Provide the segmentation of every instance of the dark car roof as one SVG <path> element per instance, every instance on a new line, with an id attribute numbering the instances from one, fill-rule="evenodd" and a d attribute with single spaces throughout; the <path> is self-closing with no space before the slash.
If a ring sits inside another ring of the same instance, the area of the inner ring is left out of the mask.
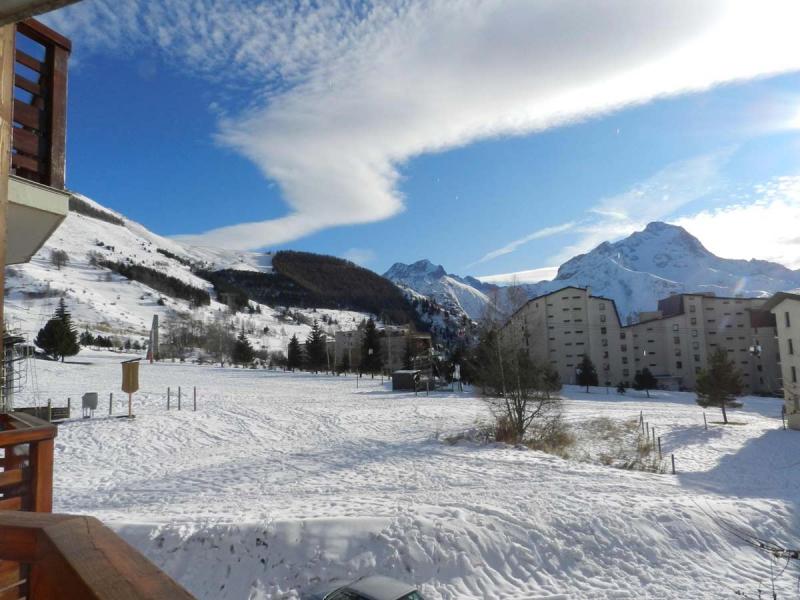
<path id="1" fill-rule="evenodd" d="M 416 588 L 407 584 L 384 576 L 376 575 L 372 575 L 361 579 L 348 585 L 347 588 L 356 592 L 373 600 L 397 600 L 406 594 L 416 591 Z"/>

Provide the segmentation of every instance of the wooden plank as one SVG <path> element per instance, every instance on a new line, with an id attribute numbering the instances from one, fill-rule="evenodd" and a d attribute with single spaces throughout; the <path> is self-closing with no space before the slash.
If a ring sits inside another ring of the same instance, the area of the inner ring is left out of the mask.
<path id="1" fill-rule="evenodd" d="M 71 41 L 67 38 L 35 19 L 30 18 L 20 22 L 17 25 L 19 33 L 43 45 L 47 46 L 53 44 L 69 52 L 71 51 Z"/>
<path id="2" fill-rule="evenodd" d="M 13 485 L 17 485 L 28 481 L 30 477 L 30 473 L 28 469 L 13 469 L 11 470 L 7 470 L 0 472 L 0 488 L 7 487 Z"/>
<path id="3" fill-rule="evenodd" d="M 34 133 L 23 128 L 14 128 L 13 133 L 13 147 L 18 151 L 38 158 L 40 154 L 40 148 L 43 141 L 41 137 Z"/>
<path id="4" fill-rule="evenodd" d="M 54 594 L 61 598 L 101 598 L 105 600 L 189 600 L 194 597 L 103 524 L 91 517 L 76 517 L 43 530 L 42 549 L 45 559 L 33 566 L 31 576 L 31 597 L 50 598 Z M 61 561 L 54 561 L 53 556 L 61 556 Z"/>
<path id="5" fill-rule="evenodd" d="M 51 103 L 49 117 L 50 148 L 49 163 L 49 186 L 59 189 L 63 189 L 65 185 L 67 108 L 67 83 L 69 50 L 61 46 L 54 46 L 52 50 L 52 67 L 49 85 Z"/>
<path id="6" fill-rule="evenodd" d="M 5 498 L 0 499 L 0 511 L 17 511 L 22 510 L 23 506 L 23 501 L 22 497 L 18 496 L 14 496 Z"/>
<path id="7" fill-rule="evenodd" d="M 37 95 L 42 95 L 42 88 L 39 84 L 34 82 L 27 78 L 17 73 L 14 81 L 15 86 L 20 88 L 32 94 Z"/>
<path id="8" fill-rule="evenodd" d="M 30 485 L 30 510 L 34 512 L 52 512 L 52 491 L 53 471 L 54 443 L 52 439 L 48 439 L 32 444 L 30 450 L 30 470 L 31 474 Z"/>
<path id="9" fill-rule="evenodd" d="M 0 26 L 0 265 L 5 266 L 6 259 L 8 188 L 8 183 L 11 161 L 12 148 L 13 86 L 15 35 L 15 27 L 11 25 Z M 0 324 L 4 323 L 4 303 L 2 299 L 5 293 L 5 276 L 3 267 L 0 271 Z M 4 405 L 4 398 L 0 397 L 0 405 Z"/>
<path id="10" fill-rule="evenodd" d="M 14 99 L 13 104 L 13 120 L 26 127 L 38 130 L 42 129 L 44 124 L 42 111 L 35 107 L 24 103 L 18 100 Z"/>
<path id="11" fill-rule="evenodd" d="M 0 447 L 6 447 L 31 442 L 55 438 L 55 426 L 47 424 L 47 427 L 35 427 L 35 428 L 0 431 Z M 20 155 L 14 155 L 15 160 Z"/>
<path id="12" fill-rule="evenodd" d="M 21 50 L 17 49 L 15 55 L 15 60 L 22 65 L 38 73 L 44 72 L 44 63 Z"/>

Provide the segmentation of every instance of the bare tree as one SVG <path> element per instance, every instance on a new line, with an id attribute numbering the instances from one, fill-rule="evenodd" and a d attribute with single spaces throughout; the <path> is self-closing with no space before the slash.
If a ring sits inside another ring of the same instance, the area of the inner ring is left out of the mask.
<path id="1" fill-rule="evenodd" d="M 67 265 L 69 261 L 69 257 L 65 250 L 53 249 L 50 254 L 50 262 L 60 271 L 62 267 Z"/>
<path id="2" fill-rule="evenodd" d="M 523 306 L 525 305 L 529 298 L 527 293 L 523 287 L 520 284 L 516 275 L 514 275 L 509 285 L 505 288 L 506 294 L 506 302 L 509 315 L 513 314 Z"/>
<path id="3" fill-rule="evenodd" d="M 537 437 L 548 433 L 559 423 L 562 411 L 562 402 L 557 392 L 562 387 L 558 375 L 550 366 L 534 363 L 523 350 L 503 345 L 495 331 L 489 331 L 484 333 L 478 353 L 479 377 L 488 403 L 496 419 L 497 429 L 504 429 L 514 442 L 519 443 L 529 436 Z"/>

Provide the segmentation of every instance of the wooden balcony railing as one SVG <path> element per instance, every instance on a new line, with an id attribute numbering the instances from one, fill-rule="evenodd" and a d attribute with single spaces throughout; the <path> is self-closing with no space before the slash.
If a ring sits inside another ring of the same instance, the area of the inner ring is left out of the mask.
<path id="1" fill-rule="evenodd" d="M 55 426 L 35 417 L 20 413 L 0 414 L 0 492 L 0 510 L 21 510 L 37 512 L 50 512 L 52 508 L 52 485 L 54 440 L 57 430 Z"/>
<path id="2" fill-rule="evenodd" d="M 184 600 L 192 596 L 109 529 L 92 517 L 51 514 L 54 439 L 57 432 L 56 426 L 28 414 L 0 414 L 0 549 L 0 600 L 94 599 L 99 600 Z"/>
<path id="3" fill-rule="evenodd" d="M 20 574 L 15 581 L 0 578 L 0 600 L 18 599 L 33 600 L 55 599 L 72 600 L 191 600 L 192 596 L 104 525 L 92 517 L 54 514 L 15 512 L 0 512 L 0 561 L 8 561 L 12 565 L 21 565 Z"/>
<path id="4" fill-rule="evenodd" d="M 21 177 L 63 190 L 65 182 L 66 109 L 67 95 L 67 65 L 72 43 L 66 38 L 34 19 L 28 19 L 17 24 L 18 39 L 15 53 L 13 117 L 13 143 L 12 166 L 14 173 Z"/>

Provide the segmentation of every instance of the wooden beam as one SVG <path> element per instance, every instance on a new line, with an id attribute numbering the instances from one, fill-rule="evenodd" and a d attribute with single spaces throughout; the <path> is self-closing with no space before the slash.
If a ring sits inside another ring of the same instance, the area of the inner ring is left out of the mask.
<path id="1" fill-rule="evenodd" d="M 52 491 L 54 448 L 53 438 L 30 444 L 29 469 L 31 474 L 30 487 L 30 502 L 29 509 L 34 512 L 52 512 Z"/>
<path id="2" fill-rule="evenodd" d="M 80 0 L 4 0 L 0 5 L 0 26 L 9 24 L 50 11 L 75 3 Z"/>
<path id="3" fill-rule="evenodd" d="M 48 158 L 49 176 L 48 184 L 57 189 L 64 189 L 65 184 L 66 154 L 66 122 L 67 100 L 67 75 L 69 51 L 57 45 L 52 47 L 52 70 L 50 74 L 49 90 L 51 103 L 49 130 L 50 134 L 50 154 Z"/>
<path id="4" fill-rule="evenodd" d="M 11 163 L 12 143 L 12 108 L 13 104 L 15 29 L 13 25 L 0 26 L 0 333 L 4 334 L 5 261 L 6 257 L 7 231 L 8 184 Z M 5 402 L 3 395 L 4 386 L 0 385 L 0 412 L 4 412 Z M 0 381 L 5 381 L 4 361 L 0 361 Z"/>

